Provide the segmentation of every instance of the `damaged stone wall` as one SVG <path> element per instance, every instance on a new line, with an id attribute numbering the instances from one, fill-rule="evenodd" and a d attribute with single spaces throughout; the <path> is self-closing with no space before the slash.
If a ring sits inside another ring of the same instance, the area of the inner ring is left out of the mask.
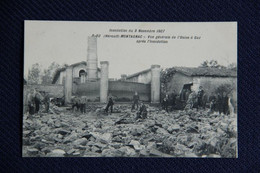
<path id="1" fill-rule="evenodd" d="M 90 101 L 99 101 L 100 93 L 100 81 L 94 81 L 96 82 L 92 81 L 94 82 L 88 82 L 81 84 L 77 84 L 76 88 L 75 95 L 83 96 L 87 96 L 87 99 Z"/>
<path id="2" fill-rule="evenodd" d="M 151 88 L 150 84 L 145 84 L 129 82 L 115 81 L 109 81 L 109 93 L 111 93 L 116 101 L 131 101 L 135 91 L 137 91 L 142 101 L 150 101 L 150 93 Z M 82 84 L 77 84 L 75 87 L 75 91 L 72 95 L 87 96 L 88 100 L 91 101 L 99 101 L 100 95 L 100 81 L 95 81 L 97 82 L 89 82 Z"/>
<path id="3" fill-rule="evenodd" d="M 43 91 L 48 92 L 51 96 L 56 97 L 60 97 L 64 95 L 64 86 L 62 85 L 50 84 L 52 85 L 44 85 L 38 84 L 40 85 L 24 85 L 24 95 L 26 95 L 27 97 L 28 92 L 32 89 L 38 88 L 40 90 L 38 91 Z"/>
<path id="4" fill-rule="evenodd" d="M 135 91 L 138 92 L 139 96 L 140 96 L 140 100 L 145 101 L 150 101 L 151 91 L 151 85 L 149 84 L 136 83 L 132 82 L 114 81 L 109 81 L 109 93 L 116 97 L 115 100 L 122 101 L 132 101 L 133 96 Z"/>

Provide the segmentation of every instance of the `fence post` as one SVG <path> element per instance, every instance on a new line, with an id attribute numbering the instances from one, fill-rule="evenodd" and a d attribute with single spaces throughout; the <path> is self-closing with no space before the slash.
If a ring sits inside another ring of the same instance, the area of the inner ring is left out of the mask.
<path id="1" fill-rule="evenodd" d="M 160 65 L 152 65 L 151 68 L 151 103 L 159 103 L 160 101 Z"/>
<path id="2" fill-rule="evenodd" d="M 72 67 L 67 67 L 66 70 L 65 87 L 64 85 L 65 93 L 65 104 L 66 104 L 70 103 L 72 94 L 72 85 L 73 81 L 71 80 L 73 80 L 72 76 L 73 70 L 72 72 Z"/>
<path id="3" fill-rule="evenodd" d="M 102 61 L 100 62 L 101 66 L 101 71 L 100 86 L 100 101 L 101 103 L 105 103 L 107 101 L 108 91 L 108 81 L 109 69 L 108 71 L 109 66 L 109 62 L 107 61 Z"/>

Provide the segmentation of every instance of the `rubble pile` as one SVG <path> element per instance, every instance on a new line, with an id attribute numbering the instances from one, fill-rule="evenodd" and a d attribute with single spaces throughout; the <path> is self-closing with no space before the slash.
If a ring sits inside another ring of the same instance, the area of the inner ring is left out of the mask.
<path id="1" fill-rule="evenodd" d="M 236 117 L 228 115 L 210 114 L 205 110 L 198 111 L 194 110 L 182 111 L 176 111 L 168 113 L 162 111 L 155 107 L 148 107 L 148 115 L 147 119 L 141 120 L 135 120 L 136 113 L 131 111 L 131 106 L 126 105 L 117 107 L 118 112 L 111 115 L 101 115 L 97 116 L 97 112 L 102 112 L 102 106 L 96 107 L 96 110 L 92 110 L 83 115 L 75 115 L 69 111 L 64 111 L 59 114 L 38 114 L 31 118 L 24 116 L 23 125 L 23 156 L 32 157 L 149 157 L 153 156 L 158 157 L 236 157 L 237 130 Z"/>

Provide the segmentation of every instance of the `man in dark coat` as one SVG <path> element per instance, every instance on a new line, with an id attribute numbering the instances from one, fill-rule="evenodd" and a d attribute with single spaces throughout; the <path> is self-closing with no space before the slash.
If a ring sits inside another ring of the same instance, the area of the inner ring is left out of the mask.
<path id="1" fill-rule="evenodd" d="M 36 87 L 35 92 L 35 99 L 34 97 L 35 103 L 35 113 L 38 113 L 40 108 L 41 98 L 42 98 L 41 94 L 40 94 L 38 89 Z"/>
<path id="2" fill-rule="evenodd" d="M 228 101 L 229 103 L 229 98 L 226 93 L 226 92 L 223 93 L 222 104 L 223 112 L 225 115 L 229 114 L 229 108 Z"/>
<path id="3" fill-rule="evenodd" d="M 198 107 L 203 107 L 203 99 L 204 91 L 202 86 L 200 86 L 199 89 L 197 96 L 198 98 Z"/>
<path id="4" fill-rule="evenodd" d="M 86 96 L 81 96 L 80 101 L 80 109 L 81 113 L 86 113 L 86 104 L 87 100 Z"/>
<path id="5" fill-rule="evenodd" d="M 212 112 L 216 111 L 216 97 L 214 93 L 212 91 L 210 98 L 209 96 L 210 110 Z"/>
<path id="6" fill-rule="evenodd" d="M 106 106 L 105 111 L 107 114 L 110 107 L 111 110 L 111 114 L 113 111 L 113 107 L 114 103 L 113 98 L 111 95 L 109 95 L 108 100 L 107 106 Z"/>
<path id="7" fill-rule="evenodd" d="M 78 111 L 80 107 L 79 104 L 79 98 L 76 96 L 71 99 L 72 105 L 72 111 L 75 112 L 75 107 L 77 110 Z"/>
<path id="8" fill-rule="evenodd" d="M 139 105 L 139 96 L 137 92 L 136 91 L 133 97 L 133 101 L 132 110 L 135 109 L 135 105 L 136 105 L 138 110 Z"/>
<path id="9" fill-rule="evenodd" d="M 165 111 L 166 110 L 167 113 L 168 111 L 168 106 L 169 102 L 168 95 L 166 95 L 162 102 L 162 107 Z"/>
<path id="10" fill-rule="evenodd" d="M 147 109 L 145 105 L 141 102 L 140 104 L 140 108 L 138 112 L 137 113 L 136 120 L 139 119 L 143 119 L 147 118 Z"/>
<path id="11" fill-rule="evenodd" d="M 30 92 L 27 97 L 27 101 L 28 105 L 29 115 L 33 115 L 35 111 L 35 106 L 34 93 L 34 89 L 31 89 Z"/>
<path id="12" fill-rule="evenodd" d="M 223 111 L 222 102 L 222 97 L 219 92 L 217 95 L 216 108 L 220 115 Z"/>
<path id="13" fill-rule="evenodd" d="M 49 112 L 50 100 L 49 93 L 47 92 L 43 92 L 45 93 L 44 96 L 43 102 L 45 106 L 45 112 L 48 113 Z"/>
<path id="14" fill-rule="evenodd" d="M 196 99 L 197 101 L 197 96 L 194 90 L 193 89 L 189 96 L 187 100 L 186 105 L 184 109 L 187 110 L 188 109 L 192 109 L 197 107 L 197 103 Z"/>

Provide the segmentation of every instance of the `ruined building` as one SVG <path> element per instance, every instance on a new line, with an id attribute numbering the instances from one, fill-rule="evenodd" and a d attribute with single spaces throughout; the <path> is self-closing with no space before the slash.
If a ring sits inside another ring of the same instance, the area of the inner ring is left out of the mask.
<path id="1" fill-rule="evenodd" d="M 139 93 L 141 100 L 154 103 L 160 103 L 161 91 L 160 75 L 161 69 L 160 65 L 151 65 L 151 68 L 142 71 L 131 75 L 127 75 L 125 74 L 121 75 L 121 79 L 115 81 L 109 80 L 109 61 L 104 61 L 100 62 L 100 67 L 98 67 L 97 42 L 97 38 L 89 36 L 88 41 L 87 57 L 86 61 L 73 64 L 64 68 L 58 69 L 55 74 L 52 83 L 58 85 L 63 85 L 65 98 L 66 102 L 69 103 L 73 95 L 86 96 L 91 101 L 102 102 L 106 102 L 108 94 L 113 95 L 116 101 L 131 101 L 135 90 Z M 203 86 L 205 92 L 209 95 L 216 90 L 216 88 L 223 84 L 229 84 L 234 87 L 233 97 L 236 101 L 237 81 L 237 75 L 236 71 L 228 69 L 208 68 L 175 67 L 174 66 L 175 73 L 167 84 L 167 92 L 170 94 L 174 92 L 179 95 L 183 94 L 184 90 L 191 90 L 198 91 L 199 86 Z"/>
<path id="2" fill-rule="evenodd" d="M 234 86 L 235 88 L 237 81 L 237 74 L 235 70 L 227 69 L 222 69 L 206 67 L 174 67 L 172 68 L 176 71 L 167 85 L 168 87 L 168 92 L 173 92 L 174 90 L 179 93 L 183 88 L 184 85 L 191 85 L 192 89 L 198 92 L 199 86 L 203 86 L 203 87 L 208 93 L 212 92 L 219 86 L 223 84 L 229 84 Z M 151 83 L 151 76 L 152 72 L 150 68 L 145 70 L 141 71 L 128 76 L 124 74 L 122 75 L 120 80 L 123 81 L 133 82 L 144 83 L 146 84 Z"/>
<path id="3" fill-rule="evenodd" d="M 166 94 L 170 95 L 174 93 L 181 98 L 178 98 L 184 101 L 188 98 L 182 98 L 182 96 L 186 95 L 186 92 L 190 92 L 192 90 L 198 92 L 200 86 L 202 86 L 205 93 L 206 99 L 215 92 L 217 88 L 224 85 L 228 85 L 232 87 L 229 97 L 231 97 L 237 103 L 237 74 L 236 70 L 205 67 L 174 67 L 172 68 L 175 72 L 166 85 L 167 85 Z M 152 83 L 151 82 L 153 72 L 151 69 L 147 69 L 131 75 L 121 75 L 120 81 L 131 82 L 136 82 L 146 84 Z"/>
<path id="4" fill-rule="evenodd" d="M 97 38 L 93 37 L 89 37 L 88 39 L 87 60 L 82 62 L 76 63 L 66 67 L 57 70 L 55 74 L 53 79 L 52 84 L 60 85 L 64 85 L 64 91 L 65 99 L 66 103 L 70 103 L 72 95 L 87 96 L 89 101 L 95 101 L 106 102 L 108 94 L 114 95 L 116 101 L 131 101 L 133 95 L 136 90 L 139 94 L 142 101 L 149 101 L 155 103 L 159 103 L 160 99 L 160 65 L 152 65 L 151 68 L 150 81 L 146 83 L 142 83 L 125 81 L 115 81 L 109 80 L 109 61 L 100 61 L 100 69 L 98 66 L 97 43 Z"/>

